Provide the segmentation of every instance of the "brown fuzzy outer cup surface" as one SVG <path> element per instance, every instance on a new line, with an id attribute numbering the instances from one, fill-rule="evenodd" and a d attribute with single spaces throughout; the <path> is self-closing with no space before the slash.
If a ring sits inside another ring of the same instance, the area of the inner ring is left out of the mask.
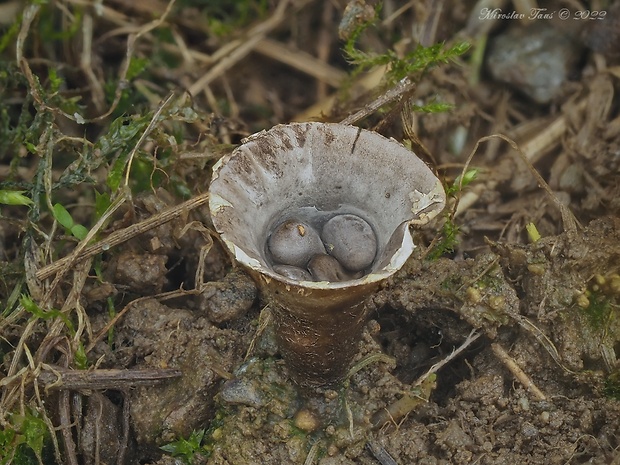
<path id="1" fill-rule="evenodd" d="M 273 308 L 279 348 L 294 379 L 304 387 L 333 386 L 343 379 L 356 352 L 362 328 L 367 316 L 365 301 L 382 283 L 402 266 L 415 248 L 408 227 L 413 224 L 425 224 L 442 210 L 445 204 L 445 195 L 442 185 L 429 168 L 404 146 L 379 134 L 352 126 L 329 123 L 294 123 L 278 126 L 251 136 L 229 155 L 222 158 L 215 166 L 210 189 L 210 209 L 214 226 L 237 261 L 245 267 L 256 281 L 264 298 Z M 356 214 L 370 224 L 377 238 L 377 255 L 367 274 L 359 279 L 339 282 L 296 281 L 275 273 L 265 244 L 271 233 L 282 221 L 296 217 L 318 228 L 333 216 L 344 213 Z"/>
<path id="2" fill-rule="evenodd" d="M 350 363 L 357 351 L 362 329 L 366 321 L 368 312 L 365 304 L 367 297 L 377 290 L 379 282 L 372 282 L 347 288 L 346 291 L 336 292 L 331 289 L 311 289 L 300 286 L 293 288 L 288 284 L 261 274 L 252 272 L 272 310 L 276 327 L 276 335 L 278 346 L 289 370 L 297 383 L 306 387 L 330 386 L 338 384 L 346 374 Z"/>

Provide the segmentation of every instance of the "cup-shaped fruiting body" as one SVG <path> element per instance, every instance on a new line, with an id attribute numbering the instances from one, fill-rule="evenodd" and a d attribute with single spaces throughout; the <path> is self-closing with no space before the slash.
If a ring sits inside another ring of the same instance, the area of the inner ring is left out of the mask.
<path id="1" fill-rule="evenodd" d="M 246 267 L 273 308 L 279 347 L 289 369 L 298 383 L 306 387 L 332 385 L 342 380 L 356 351 L 367 313 L 365 301 L 383 281 L 400 269 L 415 248 L 408 226 L 425 224 L 442 210 L 445 204 L 445 194 L 442 185 L 429 168 L 409 150 L 394 140 L 354 126 L 318 123 L 294 123 L 275 127 L 251 136 L 240 146 L 216 164 L 210 188 L 210 208 L 214 226 L 238 262 Z"/>

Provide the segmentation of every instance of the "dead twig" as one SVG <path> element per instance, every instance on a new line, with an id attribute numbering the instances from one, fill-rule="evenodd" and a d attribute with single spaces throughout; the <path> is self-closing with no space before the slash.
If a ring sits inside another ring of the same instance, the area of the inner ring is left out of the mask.
<path id="1" fill-rule="evenodd" d="M 347 73 L 331 66 L 326 62 L 316 58 L 310 54 L 301 50 L 286 46 L 279 42 L 268 38 L 264 38 L 255 45 L 255 51 L 272 59 L 276 60 L 317 79 L 328 84 L 333 87 L 337 87 L 343 82 L 347 75 Z"/>
<path id="2" fill-rule="evenodd" d="M 412 410 L 422 403 L 427 401 L 434 387 L 434 377 L 430 377 L 461 353 L 482 335 L 474 329 L 470 333 L 464 342 L 441 361 L 430 367 L 428 371 L 418 378 L 411 386 L 420 390 L 420 394 L 416 395 L 409 393 L 405 393 L 401 398 L 384 408 L 374 413 L 371 418 L 370 422 L 374 430 L 381 428 L 385 423 L 392 423 L 397 425 L 400 420 L 405 418 Z"/>
<path id="3" fill-rule="evenodd" d="M 513 358 L 505 351 L 501 345 L 497 343 L 492 343 L 491 347 L 494 353 L 504 365 L 515 377 L 534 397 L 537 401 L 545 401 L 547 398 L 531 379 L 519 366 Z"/>
<path id="4" fill-rule="evenodd" d="M 129 394 L 127 390 L 123 390 L 123 408 L 122 412 L 123 416 L 122 430 L 123 429 L 122 439 L 119 450 L 117 456 L 117 465 L 121 465 L 125 464 L 125 455 L 129 444 L 130 426 L 130 413 Z"/>
<path id="5" fill-rule="evenodd" d="M 538 342 L 542 345 L 558 366 L 568 373 L 575 374 L 575 372 L 571 370 L 563 364 L 559 353 L 554 344 L 544 332 L 527 318 L 519 314 L 507 313 L 512 318 L 524 329 L 533 336 L 535 337 Z"/>
<path id="6" fill-rule="evenodd" d="M 502 134 L 495 134 L 479 139 L 465 162 L 461 177 L 462 179 L 479 147 L 480 143 L 500 139 L 508 142 L 536 178 L 538 183 L 547 192 L 561 212 L 564 226 L 567 231 L 576 230 L 580 226 L 568 208 L 561 203 L 553 193 L 546 182 L 533 166 L 550 148 L 560 143 L 560 139 L 568 129 L 568 119 L 562 115 L 544 126 L 544 129 L 522 144 L 518 144 L 510 138 Z M 506 179 L 495 179 L 476 185 L 457 199 L 453 209 L 453 217 L 460 215 L 472 206 L 480 197 L 484 191 L 493 190 Z M 587 100 L 583 99 L 575 105 L 575 111 L 582 111 L 586 106 Z M 511 157 L 501 155 L 499 164 L 512 163 Z M 510 169 L 505 171 L 510 173 L 514 171 Z"/>
<path id="7" fill-rule="evenodd" d="M 393 101 L 399 98 L 403 95 L 408 94 L 415 89 L 416 84 L 407 77 L 406 77 L 401 80 L 393 87 L 368 104 L 358 111 L 342 120 L 340 124 L 353 124 L 369 115 L 373 113 L 384 105 Z"/>
<path id="8" fill-rule="evenodd" d="M 314 464 L 316 458 L 319 451 L 320 444 L 318 441 L 313 444 L 308 453 L 304 462 L 304 465 L 310 465 Z"/>
<path id="9" fill-rule="evenodd" d="M 134 386 L 152 386 L 171 379 L 179 378 L 182 374 L 180 370 L 174 369 L 134 369 L 130 370 L 112 369 L 78 370 L 49 365 L 43 365 L 46 369 L 41 371 L 38 376 L 38 380 L 44 383 L 46 390 L 81 390 L 85 389 L 96 390 L 102 390 L 109 389 L 122 391 Z"/>
<path id="10" fill-rule="evenodd" d="M 66 461 L 67 461 L 68 465 L 78 465 L 76 447 L 71 428 L 71 411 L 70 400 L 71 395 L 70 391 L 67 390 L 60 393 L 58 404 L 58 413 L 60 425 L 59 426 L 63 443 Z"/>
<path id="11" fill-rule="evenodd" d="M 209 193 L 204 193 L 176 206 L 173 206 L 141 222 L 129 226 L 123 229 L 113 232 L 106 238 L 96 243 L 78 250 L 74 250 L 70 255 L 46 266 L 37 271 L 36 277 L 41 280 L 48 278 L 61 270 L 66 266 L 84 260 L 125 242 L 145 232 L 155 228 L 175 219 L 188 212 L 203 205 L 208 202 L 209 197 Z"/>
<path id="12" fill-rule="evenodd" d="M 301 122 L 315 119 L 331 112 L 338 98 L 338 93 L 334 93 L 321 100 L 300 113 L 294 116 L 292 120 Z M 368 91 L 379 85 L 387 69 L 387 66 L 378 66 L 359 78 L 352 88 L 352 92 L 360 94 Z"/>
<path id="13" fill-rule="evenodd" d="M 420 386 L 431 374 L 435 373 L 444 366 L 456 357 L 468 347 L 482 335 L 481 333 L 477 333 L 475 329 L 470 332 L 465 341 L 457 348 L 453 350 L 450 354 L 440 361 L 429 368 L 428 371 L 418 378 L 412 385 L 414 387 Z"/>

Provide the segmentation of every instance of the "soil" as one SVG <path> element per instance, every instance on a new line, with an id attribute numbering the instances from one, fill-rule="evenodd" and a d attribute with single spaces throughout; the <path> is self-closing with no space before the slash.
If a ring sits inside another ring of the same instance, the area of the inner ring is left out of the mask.
<path id="1" fill-rule="evenodd" d="M 448 188 L 467 167 L 479 170 L 471 185 L 451 191 L 446 213 L 413 233 L 417 247 L 408 263 L 368 299 L 369 318 L 349 375 L 341 385 L 309 390 L 295 385 L 279 352 L 274 333 L 274 316 L 252 278 L 234 261 L 212 226 L 203 197 L 214 162 L 253 132 L 298 118 L 339 121 L 386 95 L 394 83 L 341 84 L 351 67 L 342 56 L 343 38 L 351 33 L 343 18 L 356 24 L 375 14 L 372 1 L 279 1 L 220 36 L 202 22 L 198 4 L 172 10 L 164 27 L 172 42 L 146 30 L 132 53 L 142 59 L 157 51 L 147 79 L 121 81 L 139 90 L 144 112 L 176 85 L 195 92 L 190 111 L 175 113 L 144 140 L 134 141 L 142 156 L 171 158 L 147 173 L 146 187 L 123 203 L 96 234 L 91 255 L 47 213 L 38 218 L 17 206 L 3 208 L 0 220 L 0 261 L 2 318 L 0 423 L 9 431 L 16 412 L 37 410 L 57 436 L 34 463 L 105 463 L 253 465 L 533 464 L 620 464 L 620 109 L 619 2 L 584 2 L 583 11 L 599 12 L 600 21 L 582 20 L 570 2 L 552 2 L 553 19 L 531 19 L 564 57 L 541 78 L 527 79 L 547 59 L 513 54 L 514 42 L 534 35 L 515 29 L 527 27 L 528 20 L 482 20 L 480 6 L 471 2 L 385 2 L 377 25 L 361 34 L 357 47 L 378 53 L 389 49 L 401 57 L 416 46 L 466 38 L 475 45 L 468 54 L 414 76 L 417 85 L 379 111 L 369 110 L 355 123 L 406 143 L 435 170 Z M 164 13 L 167 4 L 118 1 L 100 17 L 88 15 L 101 39 L 92 64 L 97 73 L 123 56 L 127 24 L 143 26 Z M 73 171 L 68 148 L 49 167 L 50 182 L 77 222 L 88 224 L 93 203 L 92 185 L 67 188 L 70 173 L 105 189 L 112 162 Z M 52 53 L 38 40 L 26 47 L 36 77 L 57 57 L 69 62 L 64 93 L 83 96 L 84 110 L 98 115 L 96 72 L 85 90 L 77 85 L 83 67 L 74 55 L 78 42 Z M 44 176 L 39 159 L 26 151 L 47 148 L 42 139 L 20 143 L 19 158 L 0 143 L 0 189 L 15 189 Z M 106 134 L 110 123 L 100 119 L 84 127 L 58 111 L 50 112 L 57 147 Z M 37 89 L 22 65 L 23 83 L 11 90 L 10 115 Z M 409 107 L 436 101 L 454 104 L 450 112 L 412 113 Z M 18 294 L 28 294 L 49 316 L 37 318 L 16 303 Z M 44 114 L 55 104 L 30 100 L 29 112 Z M 72 1 L 48 7 L 65 19 Z M 493 43 L 494 60 L 484 60 L 483 38 Z M 571 4 L 571 22 L 557 19 L 564 4 Z M 239 13 L 233 2 L 217 14 L 222 18 Z M 174 141 L 178 123 L 189 126 L 182 141 Z M 518 8 L 522 2 L 503 2 L 504 14 Z M 517 61 L 494 65 L 498 57 Z M 189 197 L 196 206 L 179 207 Z M 156 60 L 173 57 L 166 66 Z"/>
<path id="2" fill-rule="evenodd" d="M 208 417 L 216 417 L 207 433 L 210 455 L 205 464 L 304 463 L 312 446 L 317 450 L 316 464 L 430 463 L 611 463 L 617 458 L 620 406 L 617 400 L 604 396 L 605 352 L 617 349 L 618 321 L 610 322 L 604 334 L 593 329 L 589 314 L 572 303 L 579 284 L 618 265 L 620 220 L 612 217 L 594 221 L 583 233 L 572 238 L 565 234 L 542 240 L 528 246 L 492 243 L 490 252 L 473 259 L 426 261 L 418 255 L 372 299 L 373 318 L 368 324 L 355 363 L 372 354 L 388 354 L 393 360 L 379 358 L 352 376 L 341 390 L 307 394 L 294 387 L 278 354 L 269 325 L 253 341 L 260 305 L 251 309 L 246 328 L 220 329 L 197 314 L 148 301 L 128 313 L 119 329 L 119 337 L 129 331 L 152 337 L 144 343 L 134 342 L 138 366 L 192 366 L 179 382 L 135 391 L 131 397 L 132 420 L 139 434 L 138 443 L 162 444 L 206 425 Z M 482 336 L 434 376 L 415 388 L 415 380 L 435 363 L 450 354 L 466 340 L 473 328 Z M 214 364 L 221 370 L 235 370 L 225 383 L 214 371 Z M 510 362 L 524 369 L 527 382 L 517 379 Z M 239 347 L 253 347 L 249 353 L 239 353 Z M 235 292 L 235 281 L 228 280 L 230 292 Z M 405 397 L 419 401 L 398 404 Z M 145 357 L 142 346 L 153 350 Z M 300 412 L 311 417 L 300 420 Z M 169 463 L 169 457 L 155 463 Z M 259 319 L 266 320 L 265 308 Z"/>

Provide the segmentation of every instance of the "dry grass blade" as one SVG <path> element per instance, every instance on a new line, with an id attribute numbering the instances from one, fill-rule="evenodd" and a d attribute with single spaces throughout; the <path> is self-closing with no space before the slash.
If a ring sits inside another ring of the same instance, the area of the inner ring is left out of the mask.
<path id="1" fill-rule="evenodd" d="M 462 183 L 469 166 L 481 143 L 497 138 L 505 141 L 516 151 L 520 159 L 524 162 L 531 173 L 537 181 L 539 186 L 546 192 L 561 213 L 563 222 L 564 229 L 570 236 L 574 236 L 578 229 L 583 229 L 574 215 L 567 206 L 563 204 L 553 192 L 548 184 L 532 164 L 529 157 L 524 152 L 517 143 L 508 137 L 502 134 L 494 134 L 479 139 L 465 162 L 460 178 L 460 182 Z M 481 192 L 475 191 L 468 196 L 459 197 L 458 196 L 450 214 L 452 218 L 464 211 L 464 209 L 472 205 L 478 198 Z M 486 186 L 482 186 L 478 189 L 493 189 L 499 184 L 500 180 L 489 181 Z M 462 191 L 462 184 L 458 189 Z M 464 205 L 460 206 L 462 200 Z"/>
<path id="2" fill-rule="evenodd" d="M 276 9 L 270 18 L 254 27 L 250 30 L 245 40 L 227 44 L 224 51 L 217 52 L 213 55 L 219 58 L 219 62 L 216 64 L 206 73 L 190 86 L 188 90 L 191 95 L 196 96 L 208 86 L 212 82 L 250 53 L 266 35 L 284 21 L 286 17 L 286 10 L 291 0 L 280 0 Z M 312 0 L 300 0 L 295 5 L 296 8 L 301 8 Z"/>
<path id="3" fill-rule="evenodd" d="M 301 50 L 291 48 L 284 45 L 277 41 L 268 38 L 264 38 L 256 44 L 255 51 L 272 59 L 279 61 L 292 67 L 334 87 L 338 87 L 343 82 L 347 75 L 346 73 L 331 66 L 308 53 Z"/>
<path id="4" fill-rule="evenodd" d="M 48 278 L 66 267 L 68 263 L 72 263 L 92 257 L 100 253 L 125 242 L 147 231 L 162 225 L 177 218 L 186 213 L 207 203 L 209 197 L 207 192 L 195 197 L 181 204 L 169 208 L 141 222 L 133 224 L 121 230 L 113 232 L 105 239 L 84 248 L 76 253 L 75 251 L 70 255 L 59 260 L 41 269 L 37 272 L 36 277 L 41 280 Z"/>
<path id="5" fill-rule="evenodd" d="M 474 156 L 477 152 L 481 142 L 490 141 L 498 138 L 507 142 L 514 148 L 540 183 L 540 176 L 532 165 L 552 146 L 559 144 L 562 136 L 566 133 L 568 126 L 567 118 L 563 115 L 556 118 L 544 127 L 544 129 L 530 139 L 519 145 L 511 139 L 501 134 L 492 135 L 479 139 L 467 159 L 462 173 L 465 173 Z M 462 214 L 476 202 L 480 197 L 484 190 L 494 190 L 503 179 L 493 179 L 484 184 L 478 184 L 458 198 L 454 211 L 454 217 Z M 584 110 L 586 103 L 585 98 L 575 105 L 577 111 Z M 500 163 L 508 163 L 510 158 L 507 156 L 500 156 Z M 540 187 L 547 186 L 546 191 L 551 192 L 545 180 Z M 557 198 L 553 193 L 551 196 L 557 204 Z M 562 212 L 567 209 L 563 205 L 559 207 Z M 568 224 L 573 222 L 568 218 Z"/>
<path id="6" fill-rule="evenodd" d="M 536 339 L 545 349 L 560 368 L 561 368 L 568 373 L 575 374 L 575 373 L 563 364 L 558 350 L 548 336 L 537 326 L 528 319 L 520 315 L 516 315 L 511 313 L 509 315 L 518 322 L 517 323 L 529 333 L 533 335 Z"/>
<path id="7" fill-rule="evenodd" d="M 375 458 L 379 461 L 381 465 L 398 465 L 394 459 L 376 439 L 370 438 L 367 442 L 366 446 L 370 451 Z"/>
<path id="8" fill-rule="evenodd" d="M 82 254 L 82 251 L 88 249 L 87 244 L 93 239 L 96 234 L 112 215 L 123 203 L 127 197 L 123 195 L 116 198 L 104 214 L 91 229 L 85 237 L 64 261 L 59 260 L 54 264 L 59 264 L 58 271 L 43 300 L 48 301 L 61 280 L 71 267 L 79 261 L 93 257 L 95 255 Z M 51 274 L 44 277 L 40 277 L 38 271 L 35 278 L 42 280 L 52 275 Z"/>
<path id="9" fill-rule="evenodd" d="M 319 442 L 315 442 L 312 447 L 311 447 L 305 460 L 304 461 L 304 465 L 311 465 L 315 463 L 315 459 L 316 459 L 319 452 L 320 443 Z"/>
<path id="10" fill-rule="evenodd" d="M 135 155 L 146 139 L 156 126 L 159 117 L 168 103 L 172 100 L 175 94 L 174 92 L 170 92 L 166 98 L 159 104 L 157 109 L 154 113 L 148 125 L 141 135 L 139 139 L 132 149 L 128 157 L 127 165 L 125 169 L 125 191 L 129 193 L 130 183 L 130 179 L 131 169 Z"/>
<path id="11" fill-rule="evenodd" d="M 65 454 L 68 465 L 78 465 L 77 450 L 73 436 L 71 425 L 72 424 L 70 411 L 71 411 L 70 399 L 71 393 L 67 390 L 60 393 L 58 404 L 58 412 L 60 424 L 61 437 L 63 441 Z"/>
<path id="12" fill-rule="evenodd" d="M 293 117 L 293 121 L 306 121 L 324 117 L 330 113 L 337 100 L 337 93 L 333 93 L 324 99 L 316 103 Z M 361 77 L 353 87 L 354 91 L 356 88 L 360 93 L 365 92 L 379 85 L 387 69 L 387 66 L 378 66 L 365 75 Z"/>
<path id="13" fill-rule="evenodd" d="M 70 120 L 80 124 L 100 122 L 110 116 L 117 107 L 121 99 L 123 87 L 126 83 L 126 79 L 137 41 L 144 35 L 162 25 L 172 9 L 176 0 L 171 0 L 162 16 L 139 28 L 135 34 L 130 35 L 128 40 L 125 59 L 121 66 L 118 82 L 115 92 L 114 100 L 106 112 L 96 117 L 87 119 L 77 113 L 69 114 L 59 108 L 49 107 L 37 90 L 36 79 L 31 70 L 27 60 L 23 56 L 24 45 L 29 33 L 31 24 L 37 16 L 40 10 L 40 5 L 28 5 L 22 15 L 22 22 L 16 44 L 16 60 L 30 84 L 30 91 L 38 105 L 52 112 L 63 116 Z M 91 76 L 89 51 L 83 50 L 82 55 L 82 64 L 89 80 Z M 90 32 L 86 28 L 85 33 L 86 42 L 84 46 L 88 45 L 88 39 Z M 88 20 L 82 27 L 88 28 Z M 101 86 L 95 85 L 96 90 Z"/>

